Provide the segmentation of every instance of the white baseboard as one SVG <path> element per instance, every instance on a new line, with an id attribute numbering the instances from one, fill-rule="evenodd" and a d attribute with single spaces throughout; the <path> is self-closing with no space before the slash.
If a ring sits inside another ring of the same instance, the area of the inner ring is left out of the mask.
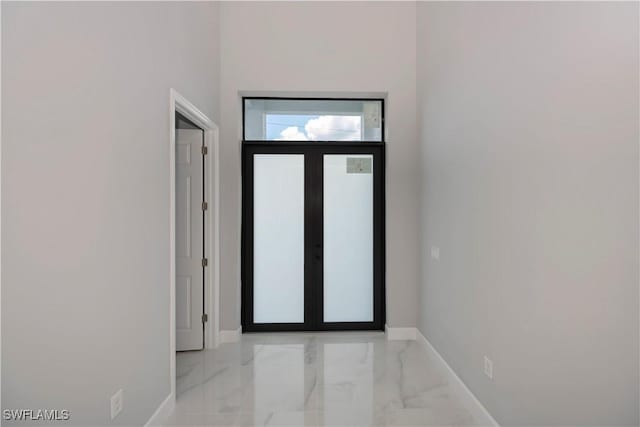
<path id="1" fill-rule="evenodd" d="M 475 421 L 474 425 L 485 426 L 499 427 L 499 425 L 489 412 L 476 397 L 459 377 L 451 367 L 420 331 L 416 327 L 416 339 L 430 356 L 439 363 L 442 370 L 446 375 L 449 383 L 456 394 L 462 401 L 463 406 L 471 413 Z"/>
<path id="2" fill-rule="evenodd" d="M 220 341 L 221 344 L 226 343 L 234 343 L 240 341 L 242 330 L 240 326 L 238 329 L 234 330 L 221 330 L 219 335 Z"/>
<path id="3" fill-rule="evenodd" d="M 154 413 L 144 425 L 145 427 L 150 426 L 157 426 L 162 424 L 169 416 L 174 409 L 175 405 L 175 397 L 171 392 L 159 406 Z"/>
<path id="4" fill-rule="evenodd" d="M 412 327 L 390 327 L 387 325 L 385 325 L 385 332 L 388 340 L 416 340 L 416 328 Z"/>

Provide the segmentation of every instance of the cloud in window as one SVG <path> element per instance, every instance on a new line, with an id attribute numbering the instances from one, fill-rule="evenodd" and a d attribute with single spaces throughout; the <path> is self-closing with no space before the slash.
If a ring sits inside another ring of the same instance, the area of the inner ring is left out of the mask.
<path id="1" fill-rule="evenodd" d="M 339 116 L 325 115 L 309 120 L 305 125 L 305 131 L 309 140 L 326 140 L 349 141 L 361 139 L 361 118 L 358 116 Z"/>
<path id="2" fill-rule="evenodd" d="M 327 141 L 333 140 L 338 141 L 352 141 L 361 139 L 361 116 L 344 116 L 324 115 L 309 119 L 302 130 L 299 126 L 290 126 L 281 131 L 277 140 L 302 141 L 312 140 Z"/>
<path id="3" fill-rule="evenodd" d="M 292 140 L 297 141 L 304 140 L 308 140 L 307 135 L 303 132 L 301 132 L 297 126 L 291 126 L 286 128 L 280 132 L 280 138 L 276 138 L 276 140 Z"/>

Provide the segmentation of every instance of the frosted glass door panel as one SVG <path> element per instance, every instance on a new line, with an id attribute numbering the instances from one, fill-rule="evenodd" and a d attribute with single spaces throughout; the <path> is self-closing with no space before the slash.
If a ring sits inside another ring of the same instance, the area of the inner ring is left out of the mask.
<path id="1" fill-rule="evenodd" d="M 324 250 L 324 322 L 373 322 L 373 155 L 335 155 L 324 155 Z"/>
<path id="2" fill-rule="evenodd" d="M 271 155 L 255 154 L 254 159 L 254 224 L 253 305 L 254 323 L 304 323 L 304 155 Z"/>

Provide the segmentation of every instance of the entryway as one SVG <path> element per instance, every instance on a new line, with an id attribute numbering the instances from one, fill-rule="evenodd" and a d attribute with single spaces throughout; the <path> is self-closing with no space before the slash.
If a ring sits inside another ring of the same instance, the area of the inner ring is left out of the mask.
<path id="1" fill-rule="evenodd" d="M 262 122 L 263 139 L 243 141 L 243 191 L 242 308 L 243 332 L 349 330 L 383 330 L 384 323 L 384 147 L 381 117 L 367 117 L 367 111 L 382 116 L 383 100 L 263 99 L 244 98 L 245 116 L 257 123 Z M 352 132 L 348 140 L 268 140 L 268 126 L 277 125 L 288 126 L 281 135 L 295 127 L 296 139 L 307 138 L 312 134 L 308 123 L 325 123 L 319 131 L 341 135 L 336 132 Z M 375 125 L 380 139 L 368 141 L 366 137 L 375 133 Z M 290 123 L 306 123 L 306 133 Z M 251 132 L 245 121 L 245 135 Z M 256 113 L 256 104 L 262 110 Z"/>

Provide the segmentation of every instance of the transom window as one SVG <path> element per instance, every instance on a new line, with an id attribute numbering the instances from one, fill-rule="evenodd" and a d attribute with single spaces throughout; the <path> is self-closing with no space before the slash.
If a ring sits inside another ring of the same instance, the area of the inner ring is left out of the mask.
<path id="1" fill-rule="evenodd" d="M 243 102 L 243 122 L 244 140 L 251 141 L 312 141 L 335 142 L 346 141 L 379 142 L 383 141 L 384 129 L 384 101 L 380 99 L 340 99 L 296 98 L 270 98 L 244 97 Z"/>

